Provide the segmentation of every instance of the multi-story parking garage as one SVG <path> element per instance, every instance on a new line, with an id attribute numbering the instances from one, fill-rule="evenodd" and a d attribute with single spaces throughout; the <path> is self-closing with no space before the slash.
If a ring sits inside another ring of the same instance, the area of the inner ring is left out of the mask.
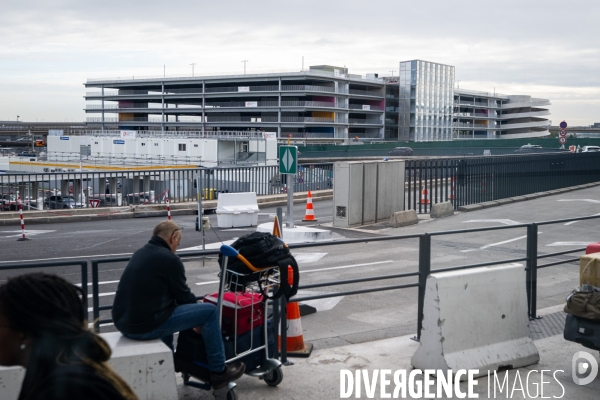
<path id="1" fill-rule="evenodd" d="M 213 131 L 218 130 L 263 130 L 269 132 L 276 132 L 278 137 L 333 137 L 344 138 L 356 136 L 374 138 L 382 138 L 383 128 L 384 87 L 382 79 L 368 79 L 349 74 L 342 68 L 319 66 L 303 72 L 273 74 L 235 75 L 223 77 L 195 77 L 171 79 L 142 79 L 88 80 L 85 87 L 100 89 L 100 91 L 86 93 L 86 100 L 95 102 L 86 106 L 86 112 L 99 115 L 87 118 L 87 123 L 105 129 Z"/>
<path id="2" fill-rule="evenodd" d="M 548 135 L 551 123 L 546 117 L 551 114 L 546 107 L 551 104 L 548 99 L 534 98 L 524 95 L 507 95 L 460 89 L 455 89 L 454 94 L 454 137 L 459 138 L 475 139 L 480 138 L 497 138 L 501 137 L 510 138 L 539 137 Z"/>
<path id="3" fill-rule="evenodd" d="M 85 86 L 96 91 L 86 93 L 87 126 L 102 131 L 113 130 L 210 132 L 217 131 L 261 131 L 277 133 L 277 137 L 384 139 L 394 141 L 436 141 L 469 138 L 535 137 L 549 134 L 548 110 L 543 107 L 551 103 L 545 99 L 533 99 L 529 96 L 507 96 L 454 88 L 454 67 L 418 60 L 400 63 L 402 74 L 398 77 L 379 78 L 377 74 L 351 75 L 346 68 L 323 65 L 310 67 L 309 71 L 239 75 L 172 78 L 138 78 L 88 79 Z"/>

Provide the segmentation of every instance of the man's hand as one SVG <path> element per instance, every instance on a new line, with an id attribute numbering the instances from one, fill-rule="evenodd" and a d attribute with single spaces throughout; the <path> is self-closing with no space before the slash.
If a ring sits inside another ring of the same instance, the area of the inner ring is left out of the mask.
<path id="1" fill-rule="evenodd" d="M 193 330 L 195 333 L 200 334 L 202 333 L 201 327 L 199 325 L 198 327 L 194 327 Z"/>

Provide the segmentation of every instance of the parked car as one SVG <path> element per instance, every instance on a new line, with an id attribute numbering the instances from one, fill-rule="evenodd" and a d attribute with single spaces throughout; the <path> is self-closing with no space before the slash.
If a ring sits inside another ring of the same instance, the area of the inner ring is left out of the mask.
<path id="1" fill-rule="evenodd" d="M 519 149 L 515 150 L 515 153 L 539 153 L 544 152 L 544 149 L 539 145 L 534 145 L 528 144 L 520 147 Z"/>
<path id="2" fill-rule="evenodd" d="M 413 154 L 413 149 L 409 147 L 397 147 L 392 150 L 388 152 L 388 156 L 412 156 Z"/>
<path id="3" fill-rule="evenodd" d="M 17 199 L 16 194 L 8 193 L 10 194 L 4 194 L 0 195 L 0 208 L 5 211 L 14 211 L 18 209 Z"/>
<path id="4" fill-rule="evenodd" d="M 58 195 L 54 196 L 51 196 L 44 201 L 44 207 L 52 209 L 65 209 L 82 208 L 84 203 L 77 202 L 73 196 L 63 196 Z"/>
<path id="5" fill-rule="evenodd" d="M 600 146 L 583 146 L 581 152 L 600 152 Z"/>

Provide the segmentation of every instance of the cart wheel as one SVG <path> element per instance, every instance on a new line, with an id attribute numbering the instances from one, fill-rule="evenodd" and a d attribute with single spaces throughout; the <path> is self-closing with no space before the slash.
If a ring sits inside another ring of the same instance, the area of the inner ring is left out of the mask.
<path id="1" fill-rule="evenodd" d="M 189 382 L 190 379 L 190 375 L 186 373 L 182 373 L 182 376 L 184 384 L 188 382 Z"/>
<path id="2" fill-rule="evenodd" d="M 235 388 L 233 388 L 229 390 L 226 395 L 226 400 L 236 400 L 238 399 L 237 394 L 235 390 Z"/>
<path id="3" fill-rule="evenodd" d="M 270 386 L 276 386 L 282 382 L 283 376 L 283 372 L 281 368 L 281 366 L 279 366 L 271 372 L 265 375 L 264 376 L 264 381 Z"/>

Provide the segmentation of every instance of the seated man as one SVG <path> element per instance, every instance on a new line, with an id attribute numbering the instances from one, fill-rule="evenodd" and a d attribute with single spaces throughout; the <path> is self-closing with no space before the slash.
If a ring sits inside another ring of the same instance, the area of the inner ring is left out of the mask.
<path id="1" fill-rule="evenodd" d="M 181 241 L 181 230 L 177 224 L 169 220 L 159 223 L 154 229 L 152 238 L 146 245 L 135 252 L 126 267 L 119 282 L 112 311 L 112 316 L 116 327 L 123 335 L 131 339 L 142 340 L 160 339 L 173 349 L 173 333 L 192 328 L 202 334 L 206 347 L 206 352 L 211 375 L 212 386 L 216 389 L 223 387 L 229 382 L 238 378 L 244 373 L 245 365 L 239 362 L 226 366 L 223 341 L 217 317 L 217 310 L 214 305 L 207 303 L 197 303 L 196 298 L 187 285 L 183 263 L 175 253 Z"/>

